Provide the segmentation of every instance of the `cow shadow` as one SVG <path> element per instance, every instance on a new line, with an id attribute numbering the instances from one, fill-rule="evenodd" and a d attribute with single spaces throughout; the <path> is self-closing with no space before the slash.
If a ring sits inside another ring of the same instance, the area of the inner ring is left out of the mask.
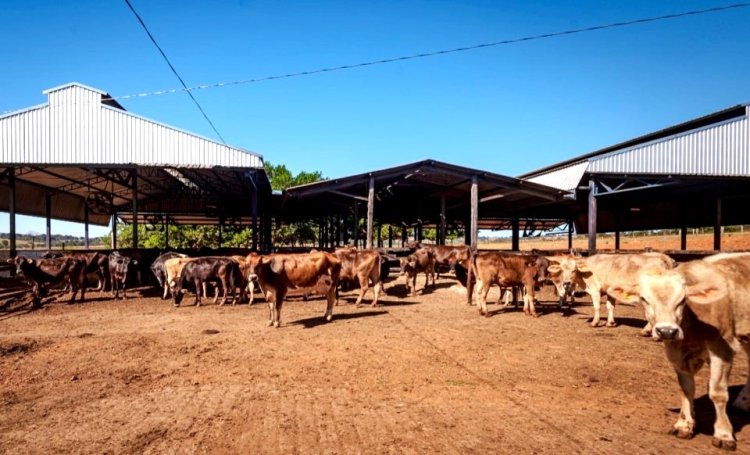
<path id="1" fill-rule="evenodd" d="M 708 395 L 709 394 L 705 394 L 694 400 L 696 422 L 694 430 L 696 434 L 700 434 L 712 436 L 716 414 L 714 406 Z M 727 412 L 733 427 L 733 432 L 737 433 L 750 423 L 750 414 L 736 408 L 731 405 L 739 394 L 744 385 L 735 385 L 729 387 L 729 398 L 727 406 Z M 669 408 L 670 412 L 679 415 L 681 409 L 677 408 Z"/>
<path id="2" fill-rule="evenodd" d="M 377 316 L 387 314 L 387 311 L 383 310 L 384 311 L 366 311 L 354 313 L 338 314 L 334 314 L 331 322 L 329 322 L 322 316 L 317 316 L 299 320 L 289 323 L 289 325 L 303 325 L 305 329 L 314 328 L 321 325 L 336 323 L 336 321 L 355 319 Z"/>
<path id="3" fill-rule="evenodd" d="M 615 327 L 625 326 L 628 327 L 640 329 L 643 329 L 647 322 L 645 319 L 625 317 L 617 317 L 616 315 L 615 320 L 616 324 Z M 599 323 L 599 327 L 604 327 L 606 323 L 606 313 L 605 313 Z M 587 315 L 579 319 L 585 319 L 589 324 L 593 321 L 593 317 Z"/>
<path id="4" fill-rule="evenodd" d="M 373 308 L 392 306 L 404 306 L 417 305 L 421 302 L 413 301 L 408 301 L 400 300 L 396 301 L 379 299 L 376 307 Z M 350 305 L 354 305 L 356 301 L 356 296 L 351 296 L 347 297 L 343 297 L 339 298 L 338 306 Z M 372 299 L 364 299 L 359 306 L 364 307 L 370 307 Z"/>

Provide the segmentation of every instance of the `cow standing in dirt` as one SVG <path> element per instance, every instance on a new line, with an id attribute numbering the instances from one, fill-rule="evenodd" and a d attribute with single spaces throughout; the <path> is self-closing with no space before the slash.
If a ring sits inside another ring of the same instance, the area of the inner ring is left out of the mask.
<path id="1" fill-rule="evenodd" d="M 425 246 L 432 252 L 435 265 L 435 269 L 438 280 L 440 277 L 440 270 L 439 266 L 445 266 L 453 268 L 456 263 L 467 263 L 471 255 L 470 247 L 465 245 L 456 246 L 438 245 Z"/>
<path id="2" fill-rule="evenodd" d="M 157 280 L 159 287 L 163 289 L 162 299 L 166 299 L 168 295 L 169 289 L 165 264 L 167 260 L 175 258 L 186 258 L 188 255 L 174 252 L 168 252 L 162 254 L 155 259 L 150 268 Z"/>
<path id="3" fill-rule="evenodd" d="M 548 263 L 543 256 L 535 255 L 528 255 L 510 254 L 498 252 L 482 252 L 474 255 L 472 259 L 472 275 L 476 278 L 477 296 L 480 314 L 488 316 L 486 300 L 491 284 L 496 284 L 502 288 L 512 288 L 516 286 L 523 286 L 524 313 L 534 317 L 538 316 L 535 305 L 535 288 L 541 279 L 545 277 L 545 273 Z M 467 303 L 472 304 L 473 284 L 470 277 L 467 292 Z"/>
<path id="4" fill-rule="evenodd" d="M 728 382 L 734 356 L 740 349 L 744 350 L 750 360 L 750 260 L 750 253 L 717 254 L 717 255 L 683 264 L 672 270 L 649 270 L 640 275 L 637 283 L 613 286 L 610 292 L 620 301 L 634 303 L 642 301 L 655 339 L 663 341 L 667 358 L 674 367 L 680 387 L 681 408 L 679 417 L 673 428 L 673 434 L 681 438 L 693 437 L 695 424 L 694 413 L 695 375 L 705 363 L 710 367 L 709 396 L 715 407 L 716 418 L 712 444 L 722 449 L 735 450 L 736 446 L 732 425 L 725 410 L 729 398 Z M 734 406 L 746 412 L 750 411 L 750 377 L 734 402 Z"/>
<path id="5" fill-rule="evenodd" d="M 109 271 L 111 282 L 112 292 L 113 298 L 118 299 L 120 288 L 122 291 L 122 300 L 126 299 L 126 285 L 129 268 L 132 266 L 137 266 L 138 264 L 137 260 L 132 259 L 129 257 L 121 255 L 118 251 L 114 251 L 108 256 Z"/>
<path id="6" fill-rule="evenodd" d="M 69 303 L 73 303 L 79 288 L 81 293 L 80 300 L 85 301 L 85 262 L 72 257 L 63 257 L 51 259 L 32 259 L 19 256 L 6 260 L 17 267 L 17 273 L 22 274 L 32 285 L 32 297 L 35 306 L 39 305 L 42 297 L 46 294 L 45 285 L 50 284 L 54 285 L 67 280 L 72 287 L 72 294 Z"/>
<path id="7" fill-rule="evenodd" d="M 376 249 L 359 249 L 352 247 L 338 248 L 334 253 L 337 258 L 341 263 L 341 269 L 339 279 L 339 283 L 348 282 L 357 282 L 360 288 L 360 291 L 355 304 L 358 308 L 371 283 L 373 286 L 374 297 L 371 303 L 372 308 L 378 305 L 377 304 L 382 285 L 381 280 L 381 255 Z"/>
<path id="8" fill-rule="evenodd" d="M 668 256 L 661 253 L 649 252 L 634 254 L 598 254 L 585 258 L 572 255 L 561 259 L 559 265 L 551 264 L 548 270 L 553 282 L 562 282 L 562 286 L 567 292 L 577 286 L 584 289 L 590 295 L 594 309 L 594 315 L 590 326 L 597 327 L 600 321 L 600 308 L 603 296 L 608 313 L 606 326 L 612 327 L 616 325 L 614 315 L 614 304 L 607 296 L 609 288 L 614 285 L 632 285 L 637 283 L 640 275 L 644 270 L 653 269 L 667 270 L 674 267 L 674 261 Z M 651 330 L 648 324 L 641 333 L 646 334 Z"/>
<path id="9" fill-rule="evenodd" d="M 250 279 L 257 278 L 260 287 L 264 293 L 269 306 L 269 326 L 279 327 L 281 323 L 280 314 L 284 299 L 289 289 L 313 286 L 320 281 L 321 276 L 326 275 L 330 277 L 331 283 L 326 293 L 327 305 L 324 317 L 326 321 L 330 321 L 336 298 L 335 294 L 341 270 L 341 263 L 335 255 L 325 252 L 313 252 L 315 253 L 292 254 L 277 254 L 256 257 L 251 263 L 250 270 Z"/>
<path id="10" fill-rule="evenodd" d="M 401 274 L 406 276 L 406 283 L 407 292 L 412 296 L 416 296 L 416 278 L 419 273 L 425 273 L 425 284 L 423 289 L 428 287 L 430 276 L 432 279 L 432 286 L 435 287 L 435 266 L 433 252 L 428 247 L 423 247 L 418 249 L 413 253 L 405 258 L 400 259 Z"/>
<path id="11" fill-rule="evenodd" d="M 172 290 L 174 306 L 179 306 L 182 300 L 184 287 L 188 283 L 193 283 L 195 287 L 196 297 L 195 306 L 201 306 L 201 292 L 204 288 L 205 283 L 209 281 L 218 281 L 223 289 L 222 299 L 219 305 L 225 305 L 229 291 L 231 292 L 233 300 L 236 298 L 235 288 L 236 276 L 240 273 L 238 264 L 230 258 L 226 257 L 199 257 L 191 260 L 184 264 Z"/>

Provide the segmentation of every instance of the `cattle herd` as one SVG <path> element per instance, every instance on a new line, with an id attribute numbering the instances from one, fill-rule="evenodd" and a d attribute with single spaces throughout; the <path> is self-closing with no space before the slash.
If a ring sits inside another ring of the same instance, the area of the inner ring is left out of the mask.
<path id="1" fill-rule="evenodd" d="M 501 288 L 501 296 L 522 293 L 524 313 L 536 318 L 535 293 L 543 283 L 553 285 L 559 297 L 558 305 L 564 309 L 572 306 L 576 290 L 587 292 L 593 303 L 592 326 L 599 326 L 602 298 L 607 310 L 606 326 L 615 326 L 614 302 L 641 303 L 648 321 L 641 334 L 663 342 L 667 358 L 674 366 L 680 388 L 681 410 L 672 433 L 681 438 L 692 437 L 695 425 L 693 401 L 695 392 L 694 374 L 706 363 L 710 367 L 709 396 L 716 408 L 713 443 L 717 447 L 734 451 L 736 443 L 726 409 L 728 398 L 728 379 L 734 357 L 741 348 L 750 353 L 750 253 L 724 253 L 689 262 L 678 264 L 665 254 L 653 252 L 629 254 L 597 254 L 586 257 L 573 254 L 551 256 L 494 251 L 474 252 L 464 246 L 418 246 L 411 254 L 400 259 L 400 268 L 409 295 L 416 295 L 418 274 L 425 274 L 424 288 L 435 285 L 435 274 L 450 267 L 465 290 L 467 304 L 476 304 L 481 315 L 487 315 L 487 295 L 493 283 Z M 288 295 L 316 293 L 325 296 L 327 303 L 324 318 L 330 322 L 340 285 L 351 284 L 359 287 L 356 305 L 360 305 L 369 288 L 373 288 L 372 306 L 376 306 L 388 273 L 387 260 L 379 250 L 348 247 L 329 252 L 314 250 L 308 253 L 193 257 L 171 252 L 160 255 L 151 266 L 164 299 L 171 297 L 174 305 L 179 307 L 186 292 L 194 291 L 196 307 L 208 296 L 209 285 L 215 288 L 214 303 L 222 294 L 221 303 L 243 301 L 252 303 L 256 287 L 268 304 L 268 326 L 280 327 L 283 301 Z M 9 260 L 32 286 L 33 302 L 38 305 L 50 284 L 64 283 L 71 290 L 71 303 L 80 289 L 80 300 L 84 300 L 87 274 L 97 275 L 97 291 L 111 287 L 113 297 L 126 299 L 125 286 L 129 268 L 137 265 L 137 260 L 115 251 L 107 255 L 100 253 L 77 253 L 34 259 L 19 256 Z M 733 404 L 741 410 L 750 411 L 750 386 L 746 384 Z"/>

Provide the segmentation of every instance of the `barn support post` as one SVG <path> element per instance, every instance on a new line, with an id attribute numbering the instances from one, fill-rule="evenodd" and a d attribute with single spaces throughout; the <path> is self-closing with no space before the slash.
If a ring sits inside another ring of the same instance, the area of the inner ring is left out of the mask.
<path id="1" fill-rule="evenodd" d="M 343 228 L 344 218 L 345 217 L 341 216 L 337 219 L 336 225 L 337 233 L 337 242 L 336 246 L 338 247 L 344 244 L 344 230 Z"/>
<path id="2" fill-rule="evenodd" d="M 165 216 L 164 228 L 165 232 L 164 239 L 165 250 L 169 250 L 169 217 Z"/>
<path id="3" fill-rule="evenodd" d="M 220 249 L 222 248 L 223 238 L 223 234 L 224 218 L 220 216 L 218 228 L 217 239 L 218 248 Z"/>
<path id="4" fill-rule="evenodd" d="M 133 229 L 132 232 L 133 248 L 137 249 L 139 244 L 138 225 L 138 187 L 137 168 L 132 171 L 132 188 L 133 193 L 132 206 L 132 225 Z"/>
<path id="5" fill-rule="evenodd" d="M 84 205 L 84 246 L 86 250 L 88 250 L 90 246 L 89 233 L 89 209 L 87 205 Z"/>
<path id="6" fill-rule="evenodd" d="M 375 180 L 373 176 L 369 176 L 368 191 L 367 214 L 367 232 L 366 243 L 365 247 L 369 249 L 373 247 L 373 238 L 374 220 L 375 184 Z"/>
<path id="7" fill-rule="evenodd" d="M 402 224 L 402 228 L 401 235 L 402 239 L 401 240 L 401 248 L 405 247 L 408 241 L 408 226 L 404 224 Z"/>
<path id="8" fill-rule="evenodd" d="M 687 226 L 684 225 L 680 227 L 680 250 L 682 251 L 686 251 L 687 249 Z"/>
<path id="9" fill-rule="evenodd" d="M 324 222 L 322 217 L 319 217 L 317 222 L 318 226 L 318 249 L 323 249 L 324 247 L 324 237 L 325 233 L 324 226 Z"/>
<path id="10" fill-rule="evenodd" d="M 568 251 L 572 250 L 573 246 L 573 235 L 574 225 L 572 220 L 568 220 Z"/>
<path id="11" fill-rule="evenodd" d="M 389 224 L 388 227 L 388 248 L 392 248 L 393 234 L 393 226 Z"/>
<path id="12" fill-rule="evenodd" d="M 9 192 L 9 236 L 10 234 L 9 243 L 9 257 L 12 258 L 17 255 L 16 238 L 16 189 L 15 168 L 11 167 L 8 172 Z M 15 273 L 13 268 L 11 273 Z"/>
<path id="13" fill-rule="evenodd" d="M 471 202 L 470 225 L 470 245 L 472 250 L 477 249 L 478 237 L 478 207 L 479 203 L 478 192 L 478 176 L 472 176 L 471 191 Z"/>
<path id="14" fill-rule="evenodd" d="M 520 251 L 519 230 L 520 232 L 519 223 L 519 218 L 516 216 L 514 216 L 511 221 L 512 225 L 512 236 L 511 251 Z"/>
<path id="15" fill-rule="evenodd" d="M 51 248 L 51 212 L 52 208 L 51 199 L 51 194 L 48 192 L 46 192 L 45 197 L 45 211 L 46 231 L 45 248 L 48 252 Z"/>
<path id="16" fill-rule="evenodd" d="M 615 251 L 619 251 L 620 249 L 620 232 L 619 228 L 617 228 L 614 233 L 614 249 Z"/>
<path id="17" fill-rule="evenodd" d="M 423 224 L 420 220 L 417 225 L 415 227 L 415 238 L 417 242 L 421 243 L 423 240 Z"/>
<path id="18" fill-rule="evenodd" d="M 117 249 L 117 217 L 116 213 L 112 215 L 112 222 L 111 220 L 112 228 L 111 245 L 111 249 L 113 250 Z"/>
<path id="19" fill-rule="evenodd" d="M 721 235 L 722 213 L 722 199 L 717 197 L 716 202 L 716 215 L 714 229 L 714 233 L 713 246 L 714 250 L 719 251 L 721 250 Z"/>
<path id="20" fill-rule="evenodd" d="M 382 225 L 380 224 L 379 223 L 376 227 L 377 242 L 377 246 L 378 248 L 382 248 L 383 244 L 382 237 Z"/>
<path id="21" fill-rule="evenodd" d="M 253 187 L 253 191 L 251 197 L 252 235 L 252 245 L 251 247 L 253 251 L 258 251 L 259 236 L 258 227 L 258 188 L 255 175 L 254 173 L 250 176 Z"/>
<path id="22" fill-rule="evenodd" d="M 437 238 L 437 243 L 440 245 L 445 245 L 446 241 L 446 205 L 445 194 L 441 192 L 440 207 L 440 213 L 439 226 Z"/>
<path id="23" fill-rule="evenodd" d="M 594 179 L 589 180 L 588 209 L 588 249 L 590 254 L 593 254 L 596 250 L 597 219 L 597 209 L 596 188 L 596 184 Z"/>
<path id="24" fill-rule="evenodd" d="M 355 247 L 359 247 L 359 205 L 357 201 L 358 200 L 354 200 L 354 205 L 353 209 L 354 213 L 353 222 L 353 241 Z"/>
<path id="25" fill-rule="evenodd" d="M 471 222 L 469 217 L 464 223 L 464 241 L 465 245 L 470 246 L 471 244 L 471 228 L 470 230 Z"/>

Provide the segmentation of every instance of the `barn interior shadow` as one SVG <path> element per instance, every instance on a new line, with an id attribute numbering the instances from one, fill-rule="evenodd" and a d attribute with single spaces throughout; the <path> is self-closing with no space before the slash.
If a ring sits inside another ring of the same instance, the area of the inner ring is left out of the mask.
<path id="1" fill-rule="evenodd" d="M 695 430 L 695 434 L 713 435 L 713 428 L 716 417 L 715 408 L 707 393 L 694 400 L 696 421 Z M 729 387 L 729 399 L 727 407 L 727 412 L 735 433 L 739 432 L 750 423 L 750 414 L 744 412 L 736 408 L 731 405 L 739 394 L 744 385 L 735 385 Z M 670 411 L 679 416 L 680 408 L 670 408 Z"/>
<path id="2" fill-rule="evenodd" d="M 326 324 L 334 324 L 338 321 L 377 316 L 387 314 L 387 311 L 383 310 L 384 311 L 366 311 L 354 313 L 340 314 L 334 314 L 332 322 L 327 322 L 323 316 L 317 316 L 299 320 L 289 323 L 289 325 L 302 325 L 307 329 Z"/>

